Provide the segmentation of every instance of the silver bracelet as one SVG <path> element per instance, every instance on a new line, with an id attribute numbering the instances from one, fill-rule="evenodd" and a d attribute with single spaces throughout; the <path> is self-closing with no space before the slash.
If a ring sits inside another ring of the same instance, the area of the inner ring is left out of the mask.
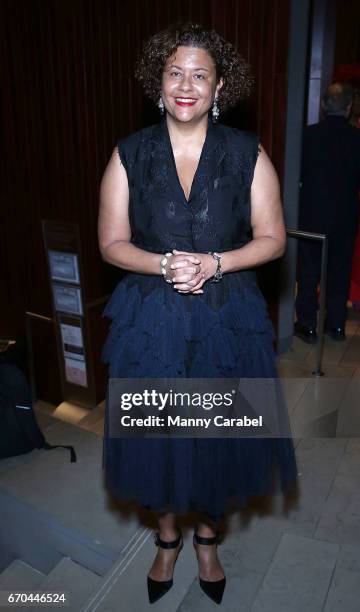
<path id="1" fill-rule="evenodd" d="M 166 267 L 168 260 L 169 257 L 173 255 L 171 254 L 173 253 L 167 252 L 163 257 L 160 262 L 160 264 L 161 272 L 163 276 L 165 281 L 169 283 L 172 283 L 172 280 L 166 277 Z"/>
<path id="2" fill-rule="evenodd" d="M 213 276 L 210 281 L 211 282 L 218 282 L 222 279 L 223 275 L 221 268 L 221 256 L 219 253 L 211 251 L 207 253 L 210 254 L 217 262 L 217 268 L 214 275 Z"/>

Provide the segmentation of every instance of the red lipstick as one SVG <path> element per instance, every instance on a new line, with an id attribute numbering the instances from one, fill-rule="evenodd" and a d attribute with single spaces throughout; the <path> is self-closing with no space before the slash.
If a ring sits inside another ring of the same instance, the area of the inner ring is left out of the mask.
<path id="1" fill-rule="evenodd" d="M 176 104 L 183 107 L 187 107 L 192 106 L 196 103 L 196 99 L 191 99 L 179 98 L 175 100 Z"/>

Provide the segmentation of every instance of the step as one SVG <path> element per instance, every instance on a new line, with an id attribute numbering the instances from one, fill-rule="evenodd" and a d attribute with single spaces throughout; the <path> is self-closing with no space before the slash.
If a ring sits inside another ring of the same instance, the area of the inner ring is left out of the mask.
<path id="1" fill-rule="evenodd" d="M 68 423 L 72 423 L 74 425 L 78 425 L 79 421 L 90 413 L 91 413 L 91 409 L 86 408 L 70 402 L 64 401 L 58 405 L 52 414 L 52 417 L 61 421 L 64 421 Z"/>
<path id="2" fill-rule="evenodd" d="M 10 564 L 0 575 L 0 590 L 10 590 L 17 589 L 22 591 L 26 591 L 36 589 L 40 586 L 46 577 L 46 575 L 19 559 L 14 559 Z"/>
<path id="3" fill-rule="evenodd" d="M 146 583 L 146 577 L 156 555 L 156 547 L 154 543 L 154 530 L 144 527 L 139 529 L 136 535 L 129 543 L 127 549 L 102 580 L 98 588 L 88 599 L 79 612 L 136 612 L 150 609 Z M 197 575 L 197 565 L 194 552 L 192 548 L 192 531 L 187 529 L 184 533 L 184 547 L 176 563 L 174 571 L 174 587 L 160 600 L 156 604 L 156 612 L 176 612 Z"/>
<path id="4" fill-rule="evenodd" d="M 17 556 L 11 552 L 4 546 L 4 542 L 1 542 L 0 549 L 0 575 L 11 563 Z"/>
<path id="5" fill-rule="evenodd" d="M 97 588 L 101 581 L 101 577 L 72 560 L 68 557 L 64 557 L 60 561 L 50 572 L 41 585 L 41 590 L 48 592 L 58 593 L 65 592 L 69 598 L 69 606 L 66 606 L 66 612 L 79 612 L 81 606 Z"/>
<path id="6" fill-rule="evenodd" d="M 68 449 L 56 448 L 50 451 L 38 450 L 26 461 L 1 474 L 0 491 L 16 499 L 22 504 L 50 517 L 64 528 L 85 537 L 96 547 L 104 547 L 112 550 L 116 558 L 137 528 L 138 520 L 136 513 L 125 509 L 127 516 L 122 521 L 121 504 L 114 500 L 104 485 L 104 475 L 102 469 L 103 440 L 100 436 L 64 421 L 59 421 L 47 430 L 47 439 L 50 444 L 74 445 L 77 456 L 77 463 L 70 463 Z M 73 551 L 61 551 L 63 556 L 74 558 Z M 2 509 L 0 503 L 0 521 L 2 517 Z M 15 557 L 25 558 L 21 555 L 16 554 Z M 9 507 L 9 521 L 11 520 Z"/>
<path id="7" fill-rule="evenodd" d="M 77 424 L 81 428 L 94 433 L 98 435 L 103 435 L 104 424 L 104 420 L 105 402 L 101 402 L 96 408 L 92 409 L 90 413 L 84 416 Z"/>
<path id="8" fill-rule="evenodd" d="M 69 557 L 81 565 L 89 569 L 98 575 L 104 575 L 112 566 L 119 555 L 117 551 L 101 542 L 97 537 L 96 532 L 82 532 L 78 529 L 69 528 L 65 524 L 39 508 L 34 507 L 9 494 L 0 487 L 0 507 L 1 545 L 12 558 L 19 558 L 46 575 L 56 566 L 63 557 Z M 128 538 L 127 531 L 123 530 L 121 535 L 126 542 Z M 1 567 L 6 567 L 4 562 Z"/>

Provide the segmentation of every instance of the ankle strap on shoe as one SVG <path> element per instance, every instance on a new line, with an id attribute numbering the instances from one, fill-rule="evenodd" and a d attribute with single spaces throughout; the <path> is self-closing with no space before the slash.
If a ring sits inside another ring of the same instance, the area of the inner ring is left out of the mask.
<path id="1" fill-rule="evenodd" d="M 182 536 L 181 532 L 180 530 L 180 534 L 177 539 L 173 541 L 167 542 L 161 539 L 158 532 L 156 532 L 154 537 L 155 543 L 155 545 L 159 546 L 162 548 L 167 549 L 171 549 L 176 548 L 179 544 L 181 540 Z"/>
<path id="2" fill-rule="evenodd" d="M 217 531 L 215 536 L 211 537 L 203 537 L 199 536 L 196 532 L 194 532 L 194 536 L 197 543 L 204 545 L 210 545 L 217 544 L 219 541 L 219 531 Z"/>

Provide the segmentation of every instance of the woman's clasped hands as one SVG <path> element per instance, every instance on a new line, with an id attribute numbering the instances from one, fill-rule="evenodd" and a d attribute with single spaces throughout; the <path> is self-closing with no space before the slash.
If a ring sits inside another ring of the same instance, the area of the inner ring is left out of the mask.
<path id="1" fill-rule="evenodd" d="M 167 271 L 167 276 L 172 279 L 173 287 L 180 293 L 192 293 L 197 294 L 204 293 L 202 287 L 205 282 L 214 275 L 217 267 L 216 262 L 210 254 L 202 253 L 193 253 L 172 249 L 172 255 L 169 259 L 166 267 Z"/>

